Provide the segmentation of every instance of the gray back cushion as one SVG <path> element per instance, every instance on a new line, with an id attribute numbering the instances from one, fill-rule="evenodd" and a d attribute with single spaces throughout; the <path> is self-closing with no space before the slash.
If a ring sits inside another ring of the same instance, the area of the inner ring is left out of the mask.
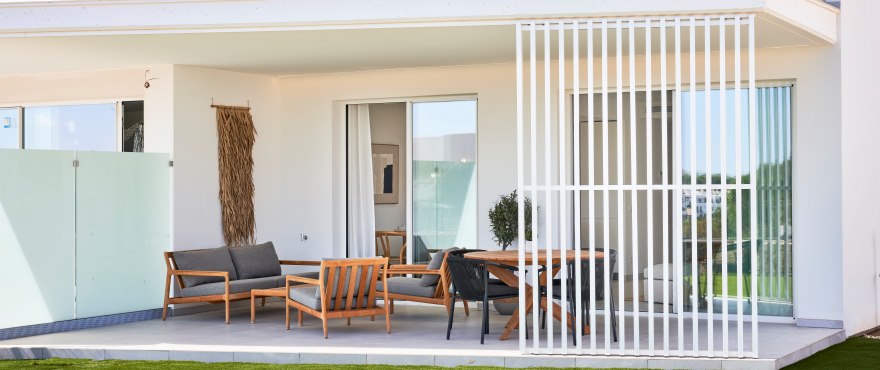
<path id="1" fill-rule="evenodd" d="M 214 271 L 224 271 L 229 272 L 229 280 L 237 280 L 236 271 L 227 247 L 221 247 L 211 249 L 187 251 L 178 251 L 173 253 L 174 259 L 178 269 L 183 270 Z M 207 283 L 222 282 L 225 280 L 221 277 L 207 276 L 182 276 L 184 283 L 187 287 L 191 287 Z"/>
<path id="2" fill-rule="evenodd" d="M 281 275 L 281 266 L 273 244 L 271 241 L 262 244 L 229 248 L 229 252 L 237 274 L 239 279 L 244 279 L 257 278 Z"/>
<path id="3" fill-rule="evenodd" d="M 432 270 L 436 270 L 440 268 L 442 264 L 444 258 L 446 254 L 450 251 L 458 249 L 459 248 L 453 247 L 435 253 L 428 265 L 427 269 Z M 426 287 L 436 285 L 440 279 L 440 275 L 422 275 L 420 282 L 420 286 Z"/>

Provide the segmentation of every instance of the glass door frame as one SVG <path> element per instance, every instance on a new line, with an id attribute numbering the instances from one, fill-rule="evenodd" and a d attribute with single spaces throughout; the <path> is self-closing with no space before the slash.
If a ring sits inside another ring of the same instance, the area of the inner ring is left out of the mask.
<path id="1" fill-rule="evenodd" d="M 418 103 L 442 102 L 471 101 L 477 102 L 475 122 L 476 122 L 475 133 L 477 142 L 475 146 L 475 171 L 474 175 L 477 186 L 477 194 L 474 195 L 476 200 L 477 205 L 479 205 L 479 102 L 477 94 L 465 94 L 461 95 L 448 95 L 423 97 L 406 99 L 406 170 L 407 174 L 406 179 L 406 244 L 408 247 L 408 252 L 406 256 L 406 264 L 413 264 L 413 228 L 413 128 L 413 104 Z M 479 240 L 478 217 L 477 219 L 477 240 Z"/>

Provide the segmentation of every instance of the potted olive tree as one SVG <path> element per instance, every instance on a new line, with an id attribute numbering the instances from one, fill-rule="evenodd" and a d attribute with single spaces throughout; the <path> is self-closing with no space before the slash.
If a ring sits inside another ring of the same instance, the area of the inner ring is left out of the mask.
<path id="1" fill-rule="evenodd" d="M 489 211 L 490 226 L 493 234 L 493 239 L 504 251 L 518 239 L 518 204 L 517 193 L 514 189 L 513 193 L 501 195 Z M 532 241 L 532 202 L 527 196 L 524 200 L 525 232 L 525 241 Z M 505 315 L 510 315 L 515 311 L 518 305 L 515 299 L 506 302 L 502 300 L 497 300 L 493 302 L 494 306 L 499 313 Z"/>
<path id="2" fill-rule="evenodd" d="M 501 195 L 489 211 L 490 226 L 493 234 L 493 240 L 505 250 L 518 238 L 518 206 L 516 189 L 512 193 Z M 525 226 L 525 238 L 528 242 L 532 240 L 532 207 L 531 200 L 526 196 L 524 200 Z"/>

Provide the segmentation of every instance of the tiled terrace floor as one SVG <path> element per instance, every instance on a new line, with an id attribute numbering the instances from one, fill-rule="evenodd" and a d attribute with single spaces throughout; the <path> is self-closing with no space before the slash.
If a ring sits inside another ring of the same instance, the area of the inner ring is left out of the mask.
<path id="1" fill-rule="evenodd" d="M 543 366 L 580 367 L 718 368 L 780 368 L 844 339 L 842 331 L 835 329 L 800 328 L 790 324 L 761 324 L 759 333 L 761 346 L 760 359 L 739 360 L 735 359 L 585 356 L 546 356 L 524 355 L 519 352 L 516 331 L 509 341 L 499 341 L 498 337 L 508 317 L 491 312 L 491 331 L 484 345 L 479 345 L 480 311 L 472 308 L 471 317 L 465 317 L 462 310 L 457 310 L 451 340 L 445 340 L 446 314 L 443 307 L 397 304 L 392 320 L 392 335 L 384 332 L 384 319 L 379 317 L 373 323 L 367 318 L 352 320 L 351 326 L 346 326 L 345 320 L 330 321 L 329 339 L 323 339 L 320 321 L 307 315 L 303 327 L 296 326 L 295 319 L 290 331 L 283 330 L 284 312 L 281 303 L 273 303 L 257 311 L 257 324 L 250 324 L 248 309 L 242 307 L 234 309 L 231 325 L 224 325 L 222 311 L 216 311 L 173 317 L 167 321 L 155 320 L 91 329 L 0 341 L 0 358 L 45 357 L 83 357 L 99 359 L 177 359 L 184 360 L 301 363 L 375 363 L 450 366 L 463 365 L 485 365 L 515 367 Z M 627 342 L 632 339 L 631 318 L 627 324 Z M 597 343 L 604 344 L 604 336 L 597 334 Z M 589 344 L 589 336 L 584 336 L 584 343 Z"/>

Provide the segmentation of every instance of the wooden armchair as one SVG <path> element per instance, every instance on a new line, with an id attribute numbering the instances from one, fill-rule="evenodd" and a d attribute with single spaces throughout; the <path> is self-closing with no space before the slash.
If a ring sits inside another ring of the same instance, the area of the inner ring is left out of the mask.
<path id="1" fill-rule="evenodd" d="M 321 262 L 318 280 L 289 274 L 286 279 L 287 296 L 285 300 L 285 326 L 288 331 L 290 327 L 290 308 L 298 309 L 298 325 L 302 326 L 304 312 L 321 319 L 325 338 L 328 339 L 328 320 L 332 318 L 347 318 L 349 326 L 353 317 L 373 317 L 384 313 L 386 321 L 386 331 L 391 334 L 390 313 L 387 305 L 377 306 L 377 285 L 386 285 L 385 275 L 388 265 L 389 258 L 364 258 L 358 259 L 325 260 Z M 387 288 L 381 293 L 384 301 L 388 301 Z M 297 287 L 293 284 L 304 284 Z"/>
<path id="2" fill-rule="evenodd" d="M 450 291 L 451 278 L 447 263 L 448 252 L 442 255 L 443 260 L 438 269 L 428 269 L 429 265 L 393 265 L 388 268 L 387 291 L 389 310 L 393 313 L 393 300 L 402 300 L 441 305 L 445 306 L 448 312 L 452 301 Z M 439 276 L 437 284 L 426 286 L 420 284 L 422 279 L 401 276 L 410 274 Z M 468 301 L 463 301 L 465 312 L 469 316 Z"/>

